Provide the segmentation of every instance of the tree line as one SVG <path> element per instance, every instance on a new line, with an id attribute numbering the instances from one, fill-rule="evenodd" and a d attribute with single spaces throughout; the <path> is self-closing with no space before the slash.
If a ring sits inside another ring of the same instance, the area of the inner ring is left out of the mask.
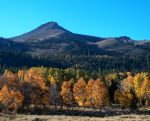
<path id="1" fill-rule="evenodd" d="M 138 72 L 145 71 L 149 72 L 150 70 L 150 55 L 148 54 L 136 56 L 121 55 L 117 54 L 111 55 L 80 55 L 68 54 L 62 53 L 54 55 L 41 55 L 43 56 L 35 55 L 33 57 L 33 55 L 20 52 L 2 51 L 1 49 L 0 54 L 0 73 L 2 73 L 5 71 L 4 70 L 9 68 L 17 71 L 18 70 L 21 68 L 28 68 L 36 66 L 41 66 L 48 67 L 59 68 L 63 69 L 70 68 L 81 69 L 93 71 L 112 71 L 112 70 L 119 71 L 127 71 Z"/>

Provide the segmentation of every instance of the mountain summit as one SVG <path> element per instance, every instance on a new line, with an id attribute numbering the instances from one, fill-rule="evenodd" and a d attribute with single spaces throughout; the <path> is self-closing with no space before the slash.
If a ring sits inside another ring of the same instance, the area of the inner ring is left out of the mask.
<path id="1" fill-rule="evenodd" d="M 51 21 L 52 22 L 48 22 L 38 27 L 37 30 L 49 30 L 53 29 L 64 30 L 64 31 L 66 30 L 57 24 L 59 23 L 55 22 Z"/>
<path id="2" fill-rule="evenodd" d="M 62 27 L 55 22 L 51 21 L 53 22 L 50 22 L 43 24 L 35 29 L 22 35 L 16 37 L 10 38 L 12 40 L 18 42 L 36 42 L 48 40 L 51 41 L 58 39 L 59 39 L 60 44 L 63 40 L 68 41 L 76 41 L 89 42 L 93 42 L 101 40 L 101 38 L 92 36 L 77 34 L 73 33 Z"/>
<path id="3" fill-rule="evenodd" d="M 67 53 L 71 53 L 72 55 L 77 54 L 81 54 L 87 55 L 92 54 L 96 55 L 107 54 L 117 54 L 138 55 L 145 55 L 142 53 L 149 53 L 150 47 L 150 42 L 144 41 L 137 41 L 133 40 L 129 37 L 125 36 L 119 37 L 113 37 L 103 38 L 86 35 L 78 34 L 69 31 L 61 26 L 55 22 L 52 22 L 54 21 L 43 24 L 35 29 L 22 35 L 15 37 L 9 39 L 13 41 L 8 41 L 7 43 L 19 46 L 20 48 L 24 47 L 28 54 L 29 53 L 43 55 L 48 55 L 60 53 L 66 54 Z"/>
<path id="4" fill-rule="evenodd" d="M 11 39 L 18 42 L 33 42 L 41 40 L 45 40 L 51 38 L 59 38 L 60 36 L 61 35 L 65 33 L 72 33 L 70 32 L 57 24 L 58 23 L 51 21 L 53 22 L 50 22 L 46 23 L 31 31 L 22 35 L 12 38 Z"/>

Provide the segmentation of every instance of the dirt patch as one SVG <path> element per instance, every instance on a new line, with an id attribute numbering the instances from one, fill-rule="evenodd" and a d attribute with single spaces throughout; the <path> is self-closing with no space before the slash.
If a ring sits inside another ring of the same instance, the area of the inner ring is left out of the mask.
<path id="1" fill-rule="evenodd" d="M 1 115 L 0 117 L 0 121 L 150 121 L 150 115 L 125 115 L 115 116 L 100 118 L 102 117 L 96 117 L 80 116 L 70 116 L 60 115 L 62 116 L 54 115 Z"/>

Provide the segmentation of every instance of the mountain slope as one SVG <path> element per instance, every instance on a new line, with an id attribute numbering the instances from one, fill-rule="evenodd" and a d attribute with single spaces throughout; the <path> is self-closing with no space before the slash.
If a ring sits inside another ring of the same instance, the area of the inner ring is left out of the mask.
<path id="1" fill-rule="evenodd" d="M 33 30 L 29 32 L 19 36 L 11 38 L 13 40 L 19 42 L 34 42 L 46 40 L 51 39 L 55 39 L 53 38 L 59 39 L 59 38 L 61 39 L 72 40 L 89 41 L 96 41 L 97 39 L 97 41 L 101 38 L 89 36 L 83 35 L 75 34 L 67 30 L 60 26 L 55 22 L 49 22 L 45 24 L 44 24 Z"/>
<path id="2" fill-rule="evenodd" d="M 100 69 L 105 70 L 109 69 L 126 70 L 136 69 L 141 70 L 150 70 L 150 41 L 136 41 L 126 36 L 118 37 L 111 37 L 106 38 L 96 37 L 92 36 L 73 33 L 62 27 L 55 22 L 48 22 L 31 31 L 19 36 L 7 39 L 1 38 L 0 41 L 0 67 L 5 65 L 18 67 L 25 66 L 29 67 L 32 66 L 46 66 L 64 68 L 73 67 L 78 68 L 76 67 L 93 70 L 94 69 L 98 70 Z"/>
<path id="3" fill-rule="evenodd" d="M 66 30 L 58 25 L 57 23 L 53 22 L 49 22 L 40 26 L 34 30 L 32 30 L 32 31 L 16 37 L 10 39 L 13 39 L 14 41 L 21 42 L 33 42 L 41 40 L 44 40 L 55 37 L 58 38 L 60 38 L 58 37 L 66 32 L 70 32 Z"/>
<path id="4" fill-rule="evenodd" d="M 26 47 L 28 46 L 23 43 L 19 43 L 8 39 L 2 38 L 0 38 L 0 50 L 3 51 L 10 51 L 23 52 L 28 51 L 26 50 L 30 48 Z"/>
<path id="5" fill-rule="evenodd" d="M 110 55 L 116 54 L 135 55 L 135 56 L 140 54 L 141 55 L 150 51 L 150 41 L 137 41 L 133 40 L 129 37 L 125 36 L 120 37 L 104 38 L 77 34 L 73 33 L 57 24 L 56 22 L 49 22 L 45 24 L 44 24 L 29 32 L 22 35 L 16 37 L 10 38 L 13 42 L 25 45 L 26 51 L 28 53 L 36 55 L 46 55 L 48 56 L 52 54 L 56 54 L 60 53 L 63 54 L 67 54 L 78 55 L 76 54 L 85 55 Z"/>
<path id="6" fill-rule="evenodd" d="M 79 54 L 84 54 L 91 53 L 91 54 L 95 53 L 102 54 L 103 52 L 102 50 L 97 47 L 97 45 L 91 44 L 90 43 L 98 42 L 99 41 L 103 39 L 103 38 L 85 35 L 76 34 L 69 31 L 60 26 L 55 22 L 49 22 L 45 24 L 44 24 L 33 30 L 32 31 L 16 37 L 11 38 L 9 38 L 15 42 L 22 43 L 26 45 L 28 45 L 30 51 L 27 52 L 29 53 L 41 55 L 47 55 L 61 53 Z"/>

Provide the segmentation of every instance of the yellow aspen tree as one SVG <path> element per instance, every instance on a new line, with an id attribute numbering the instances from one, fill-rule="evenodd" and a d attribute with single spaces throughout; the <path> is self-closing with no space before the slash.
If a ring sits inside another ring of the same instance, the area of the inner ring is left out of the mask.
<path id="1" fill-rule="evenodd" d="M 3 77 L 7 80 L 11 82 L 15 82 L 17 79 L 17 75 L 8 70 L 5 70 L 4 75 L 3 73 Z"/>
<path id="2" fill-rule="evenodd" d="M 61 88 L 60 94 L 62 98 L 64 104 L 67 105 L 71 105 L 73 102 L 73 95 L 71 85 L 72 84 L 68 81 L 63 81 L 63 85 L 62 83 Z"/>
<path id="3" fill-rule="evenodd" d="M 131 104 L 133 97 L 131 93 L 129 92 L 131 91 L 124 92 L 123 90 L 119 90 L 119 88 L 115 93 L 115 101 L 121 105 L 121 106 L 125 107 L 129 107 Z"/>
<path id="4" fill-rule="evenodd" d="M 129 92 L 134 90 L 134 78 L 129 71 L 127 74 L 127 78 L 122 81 L 121 83 L 121 87 L 124 91 L 128 92 L 127 91 Z"/>
<path id="5" fill-rule="evenodd" d="M 11 95 L 9 89 L 7 85 L 4 85 L 0 92 L 0 102 L 4 107 L 7 111 L 8 109 L 11 104 L 11 100 L 10 99 Z"/>
<path id="6" fill-rule="evenodd" d="M 47 87 L 46 86 L 45 79 L 43 73 L 43 68 L 36 67 L 32 67 L 34 68 L 30 68 L 29 71 L 28 69 L 24 77 L 24 81 L 27 82 L 31 83 L 32 85 L 36 86 L 36 85 L 42 88 L 42 89 L 46 89 Z"/>
<path id="7" fill-rule="evenodd" d="M 134 81 L 134 87 L 135 93 L 140 103 L 141 103 L 142 99 L 141 89 L 144 81 L 148 74 L 146 73 L 139 73 L 135 76 Z"/>
<path id="8" fill-rule="evenodd" d="M 109 95 L 108 90 L 106 86 L 102 81 L 98 80 L 94 81 L 93 87 L 91 88 L 93 88 L 92 91 L 92 96 L 94 101 L 94 105 L 96 108 L 109 106 Z"/>
<path id="9" fill-rule="evenodd" d="M 4 85 L 0 92 L 0 103 L 4 106 L 7 111 L 11 108 L 11 109 L 16 110 L 22 105 L 24 97 L 20 92 L 18 92 L 8 89 L 10 88 L 6 85 Z"/>
<path id="10" fill-rule="evenodd" d="M 56 83 L 56 78 L 55 80 L 54 76 L 49 76 L 48 79 L 49 80 L 51 85 L 55 85 Z"/>
<path id="11" fill-rule="evenodd" d="M 48 81 L 50 82 L 49 91 L 49 98 L 52 104 L 56 106 L 57 103 L 59 103 L 59 99 L 60 97 L 57 86 L 57 82 L 55 78 L 53 77 L 55 76 L 48 76 Z"/>
<path id="12" fill-rule="evenodd" d="M 86 86 L 86 101 L 85 105 L 88 107 L 92 107 L 94 102 L 93 98 L 92 93 L 93 88 L 94 80 L 89 80 L 87 85 Z"/>
<path id="13" fill-rule="evenodd" d="M 17 75 L 19 76 L 17 77 L 23 80 L 25 75 L 25 71 L 23 70 L 19 70 Z"/>
<path id="14" fill-rule="evenodd" d="M 121 105 L 121 106 L 126 107 L 130 107 L 133 100 L 133 96 L 135 95 L 134 92 L 134 78 L 130 72 L 127 73 L 127 78 L 121 81 L 121 84 L 119 88 L 115 93 L 115 101 Z"/>
<path id="15" fill-rule="evenodd" d="M 148 77 L 146 77 L 142 85 L 141 90 L 142 97 L 146 100 L 146 105 L 150 105 L 150 78 Z"/>
<path id="16" fill-rule="evenodd" d="M 75 101 L 77 102 L 79 106 L 85 106 L 86 98 L 86 84 L 84 79 L 83 78 L 79 78 L 81 79 L 77 79 L 79 80 L 74 84 L 73 93 Z"/>
<path id="17" fill-rule="evenodd" d="M 16 92 L 12 90 L 11 93 L 11 97 L 13 102 L 12 103 L 10 106 L 11 109 L 16 110 L 19 108 L 17 107 L 21 107 L 23 103 L 24 97 L 20 92 Z"/>
<path id="18" fill-rule="evenodd" d="M 112 73 L 107 75 L 106 74 L 105 78 L 107 85 L 110 87 L 112 83 L 112 81 L 116 80 L 118 77 L 119 76 L 115 73 Z"/>

